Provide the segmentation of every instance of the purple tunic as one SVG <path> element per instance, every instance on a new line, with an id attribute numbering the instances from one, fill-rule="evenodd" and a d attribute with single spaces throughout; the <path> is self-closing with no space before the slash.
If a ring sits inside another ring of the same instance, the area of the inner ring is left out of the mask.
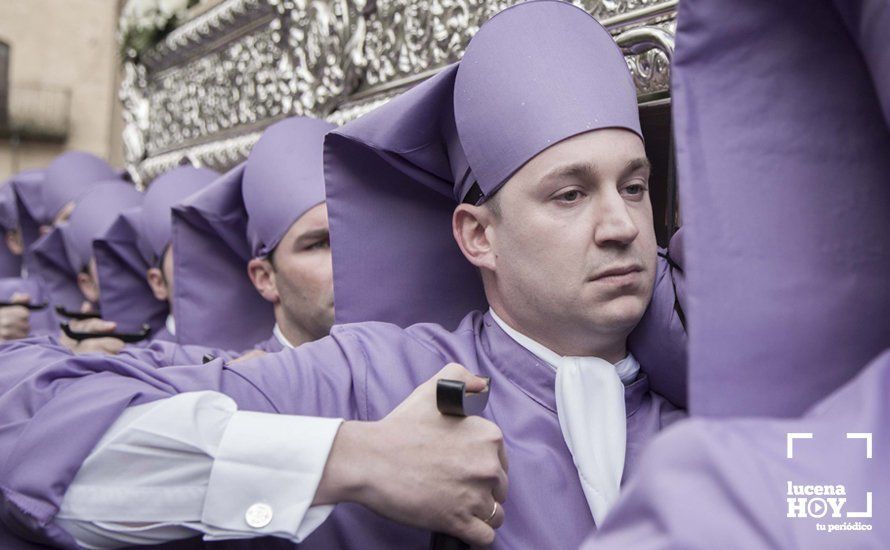
<path id="1" fill-rule="evenodd" d="M 286 349 L 274 334 L 269 338 L 259 343 L 254 346 L 254 349 L 260 350 L 269 353 L 277 353 Z"/>
<path id="2" fill-rule="evenodd" d="M 127 356 L 87 361 L 69 358 L 44 367 L 6 393 L 7 406 L 0 407 L 0 454 L 4 497 L 8 500 L 4 520 L 52 536 L 58 543 L 70 539 L 50 522 L 80 462 L 125 407 L 185 391 L 218 390 L 230 395 L 242 410 L 374 420 L 384 416 L 446 363 L 456 360 L 478 374 L 492 377 L 492 394 L 484 415 L 502 427 L 511 469 L 511 489 L 505 506 L 507 522 L 499 531 L 496 548 L 573 548 L 595 527 L 570 453 L 564 442 L 555 410 L 555 371 L 507 336 L 487 314 L 471 313 L 453 333 L 431 323 L 403 329 L 383 322 L 336 326 L 329 337 L 300 347 L 227 366 L 220 361 L 189 367 L 149 368 Z M 358 506 L 339 505 L 330 519 L 302 545 L 307 548 L 359 548 L 426 547 L 429 534 L 386 521 Z M 641 450 L 656 433 L 685 414 L 651 391 L 645 373 L 626 389 L 628 432 L 625 476 L 632 476 Z M 29 402 L 44 404 L 35 412 L 18 398 L 29 395 Z M 106 373 L 80 379 L 94 370 Z M 559 510 L 560 514 L 546 514 L 542 510 Z"/>

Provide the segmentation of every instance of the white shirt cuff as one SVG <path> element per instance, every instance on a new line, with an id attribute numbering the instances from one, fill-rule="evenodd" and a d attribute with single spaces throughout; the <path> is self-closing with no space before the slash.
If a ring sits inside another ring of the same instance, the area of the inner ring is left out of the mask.
<path id="1" fill-rule="evenodd" d="M 333 443 L 342 420 L 238 411 L 234 413 L 227 426 L 212 466 L 201 522 L 208 528 L 205 532 L 205 540 L 274 536 L 299 542 L 318 527 L 333 510 L 333 506 L 311 506 Z"/>

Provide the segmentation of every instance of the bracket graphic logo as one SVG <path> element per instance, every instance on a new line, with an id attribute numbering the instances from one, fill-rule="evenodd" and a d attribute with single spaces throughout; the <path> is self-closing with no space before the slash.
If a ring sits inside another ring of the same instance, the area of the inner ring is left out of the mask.
<path id="1" fill-rule="evenodd" d="M 787 510 L 787 518 L 798 519 L 828 519 L 841 520 L 841 523 L 828 524 L 816 523 L 817 530 L 830 532 L 843 531 L 871 531 L 869 523 L 842 521 L 846 519 L 872 518 L 872 491 L 867 491 L 865 495 L 865 510 L 852 510 L 847 506 L 848 496 L 846 488 L 843 484 L 814 485 L 810 484 L 797 484 L 787 480 L 786 492 Z M 786 434 L 786 458 L 794 460 L 795 456 L 795 442 L 814 439 L 813 432 L 792 432 Z M 872 433 L 846 432 L 846 440 L 864 440 L 864 458 L 868 460 L 872 459 Z M 805 446 L 800 443 L 798 451 L 802 453 Z"/>

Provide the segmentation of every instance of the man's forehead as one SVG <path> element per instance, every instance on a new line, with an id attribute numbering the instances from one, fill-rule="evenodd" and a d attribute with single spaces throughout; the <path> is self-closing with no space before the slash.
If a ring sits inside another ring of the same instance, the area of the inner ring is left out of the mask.
<path id="1" fill-rule="evenodd" d="M 612 175 L 650 168 L 642 140 L 635 133 L 621 129 L 603 129 L 580 134 L 562 141 L 549 147 L 534 157 L 515 174 L 521 178 L 529 177 L 538 180 L 548 177 L 573 176 L 599 177 L 605 175 Z"/>

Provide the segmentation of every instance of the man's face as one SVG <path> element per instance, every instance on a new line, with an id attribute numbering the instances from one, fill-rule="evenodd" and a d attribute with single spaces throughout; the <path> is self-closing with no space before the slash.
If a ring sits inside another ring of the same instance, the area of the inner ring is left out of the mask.
<path id="1" fill-rule="evenodd" d="M 626 337 L 641 318 L 651 298 L 656 264 L 656 246 L 651 205 L 648 193 L 649 166 L 641 139 L 629 130 L 605 129 L 581 134 L 550 147 L 525 164 L 499 191 L 496 198 L 499 212 L 488 230 L 495 259 L 497 287 L 504 305 L 515 323 L 537 334 L 551 334 L 550 342 L 565 342 L 563 354 L 577 354 L 581 352 L 575 342 L 583 347 L 585 338 L 592 342 L 598 336 Z"/>
<path id="2" fill-rule="evenodd" d="M 309 210 L 292 225 L 276 247 L 271 261 L 273 266 L 271 277 L 275 293 L 288 321 L 315 340 L 327 335 L 334 321 L 333 283 L 332 262 L 329 240 L 327 209 L 325 204 L 320 204 Z"/>

